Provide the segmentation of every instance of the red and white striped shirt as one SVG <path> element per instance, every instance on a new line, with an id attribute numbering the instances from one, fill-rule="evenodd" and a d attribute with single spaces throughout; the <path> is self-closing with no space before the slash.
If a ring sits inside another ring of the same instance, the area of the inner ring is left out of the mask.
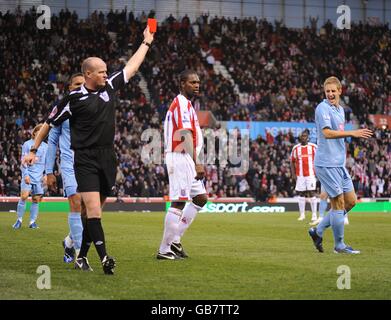
<path id="1" fill-rule="evenodd" d="M 291 153 L 291 161 L 295 164 L 296 176 L 305 176 L 303 177 L 311 176 L 315 176 L 314 167 L 314 159 L 317 147 L 318 146 L 312 143 L 309 143 L 306 145 L 299 144 L 295 145 Z"/>
<path id="2" fill-rule="evenodd" d="M 179 94 L 172 102 L 166 115 L 164 126 L 164 134 L 165 152 L 182 152 L 183 150 L 181 138 L 179 132 L 184 129 L 192 131 L 193 141 L 193 145 L 195 148 L 194 153 L 195 151 L 197 156 L 201 150 L 203 143 L 203 138 L 197 115 L 190 101 L 183 95 Z"/>

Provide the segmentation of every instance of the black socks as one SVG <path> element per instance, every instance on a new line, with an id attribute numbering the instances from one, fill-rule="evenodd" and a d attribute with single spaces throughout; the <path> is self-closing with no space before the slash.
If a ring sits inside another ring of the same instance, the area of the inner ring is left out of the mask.
<path id="1" fill-rule="evenodd" d="M 101 223 L 101 219 L 99 218 L 89 218 L 91 219 L 87 219 L 87 230 L 90 238 L 88 240 L 91 239 L 94 244 L 101 261 L 102 261 L 107 254 L 105 245 L 105 241 L 104 232 Z M 84 241 L 84 231 L 83 233 L 83 243 Z M 82 252 L 81 250 L 80 255 Z M 87 240 L 86 242 L 87 245 Z M 83 249 L 83 244 L 82 247 Z"/>

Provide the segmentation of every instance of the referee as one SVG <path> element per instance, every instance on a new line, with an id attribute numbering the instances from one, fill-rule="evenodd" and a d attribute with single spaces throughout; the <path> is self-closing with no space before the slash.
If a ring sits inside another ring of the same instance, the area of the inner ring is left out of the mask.
<path id="1" fill-rule="evenodd" d="M 126 85 L 131 77 L 135 75 L 146 55 L 154 37 L 147 26 L 143 33 L 144 39 L 139 48 L 129 60 L 124 68 L 108 77 L 106 63 L 97 57 L 89 57 L 82 62 L 82 72 L 85 78 L 85 84 L 78 89 L 74 90 L 57 103 L 37 136 L 29 154 L 25 156 L 23 163 L 32 165 L 35 161 L 37 149 L 42 141 L 47 135 L 51 127 L 59 125 L 66 120 L 70 118 L 71 136 L 71 147 L 74 151 L 74 168 L 79 191 L 87 211 L 87 220 L 86 227 L 83 232 L 83 239 L 81 249 L 75 264 L 76 269 L 92 271 L 86 256 L 89 246 L 93 242 L 100 258 L 105 274 L 113 274 L 116 265 L 115 259 L 107 254 L 106 249 L 104 232 L 101 224 L 102 208 L 107 196 L 111 195 L 115 182 L 117 162 L 113 144 L 115 129 L 115 108 L 116 92 Z"/>

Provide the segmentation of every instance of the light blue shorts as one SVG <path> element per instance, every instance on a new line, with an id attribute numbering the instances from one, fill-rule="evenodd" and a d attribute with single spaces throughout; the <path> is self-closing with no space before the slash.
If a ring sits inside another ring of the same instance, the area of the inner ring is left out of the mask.
<path id="1" fill-rule="evenodd" d="M 77 193 L 77 182 L 75 176 L 74 170 L 70 168 L 63 168 L 65 169 L 61 169 L 61 173 L 63 182 L 64 195 L 65 197 L 69 197 Z"/>
<path id="2" fill-rule="evenodd" d="M 315 173 L 323 188 L 329 196 L 330 198 L 334 198 L 341 194 L 349 192 L 354 191 L 354 187 L 350 175 L 345 167 L 321 167 L 315 166 Z"/>
<path id="3" fill-rule="evenodd" d="M 42 195 L 44 194 L 44 190 L 42 184 L 26 184 L 24 181 L 24 179 L 22 179 L 21 186 L 21 191 L 26 191 L 31 192 L 32 195 Z"/>

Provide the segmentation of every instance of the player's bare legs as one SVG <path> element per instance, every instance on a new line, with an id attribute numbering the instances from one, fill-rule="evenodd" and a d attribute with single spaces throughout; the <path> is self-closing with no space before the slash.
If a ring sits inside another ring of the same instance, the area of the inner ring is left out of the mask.
<path id="1" fill-rule="evenodd" d="M 356 205 L 357 201 L 357 197 L 355 192 L 354 190 L 346 193 L 344 193 L 345 207 L 345 211 L 346 211 L 344 220 L 344 224 L 347 225 L 349 224 L 348 216 L 348 212 Z"/>
<path id="2" fill-rule="evenodd" d="M 101 209 L 103 209 L 103 207 L 107 198 L 106 196 L 100 195 L 100 201 Z"/>
<path id="3" fill-rule="evenodd" d="M 346 212 L 348 212 L 356 205 L 357 201 L 357 197 L 355 192 L 354 190 L 349 192 L 344 193 L 344 198 L 345 208 Z"/>
<path id="4" fill-rule="evenodd" d="M 29 195 L 29 191 L 22 191 L 21 194 L 20 198 L 22 199 L 20 200 L 26 201 L 28 199 Z"/>
<path id="5" fill-rule="evenodd" d="M 183 209 L 185 206 L 186 202 L 172 202 L 171 207 L 174 208 L 181 210 L 183 210 Z"/>
<path id="6" fill-rule="evenodd" d="M 70 210 L 73 212 L 80 212 L 81 208 L 81 198 L 80 194 L 74 194 L 68 198 L 70 207 Z"/>

